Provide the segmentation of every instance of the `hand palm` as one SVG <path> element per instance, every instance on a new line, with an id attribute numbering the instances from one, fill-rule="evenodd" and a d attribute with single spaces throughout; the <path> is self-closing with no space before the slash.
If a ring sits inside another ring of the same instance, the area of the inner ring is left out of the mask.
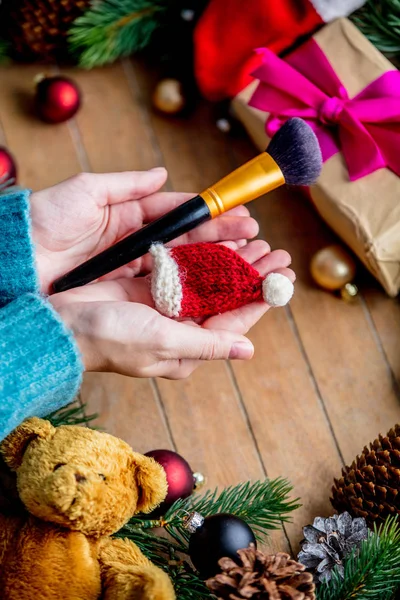
<path id="1" fill-rule="evenodd" d="M 186 194 L 156 192 L 165 182 L 165 170 L 155 172 L 132 173 L 99 175 L 81 174 L 52 188 L 33 194 L 31 205 L 32 222 L 37 254 L 37 261 L 42 290 L 47 294 L 53 281 L 86 260 L 147 223 L 153 221 L 190 197 Z M 253 237 L 257 232 L 257 224 L 251 219 L 240 218 L 249 214 L 246 208 L 240 207 L 227 215 L 206 224 L 175 242 L 237 240 Z M 150 258 L 146 256 L 123 267 L 103 278 L 107 280 L 122 277 L 129 277 L 148 272 L 151 267 Z"/>

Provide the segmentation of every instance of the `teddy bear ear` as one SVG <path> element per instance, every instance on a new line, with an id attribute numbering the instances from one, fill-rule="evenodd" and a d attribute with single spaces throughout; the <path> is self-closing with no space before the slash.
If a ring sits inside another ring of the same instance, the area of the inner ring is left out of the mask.
<path id="1" fill-rule="evenodd" d="M 16 470 L 21 466 L 24 453 L 31 442 L 35 439 L 40 438 L 44 439 L 51 438 L 56 430 L 50 422 L 36 417 L 33 417 L 26 420 L 9 434 L 0 444 L 0 450 L 6 463 L 12 470 Z"/>
<path id="2" fill-rule="evenodd" d="M 135 480 L 139 490 L 139 495 L 136 513 L 150 513 L 165 499 L 168 489 L 167 479 L 164 468 L 152 458 L 141 455 L 134 452 L 133 467 L 135 470 Z"/>

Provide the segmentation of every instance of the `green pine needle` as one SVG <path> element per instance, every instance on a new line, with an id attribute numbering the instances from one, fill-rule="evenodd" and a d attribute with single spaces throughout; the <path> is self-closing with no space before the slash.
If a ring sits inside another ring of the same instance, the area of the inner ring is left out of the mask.
<path id="1" fill-rule="evenodd" d="M 6 64 L 10 62 L 9 53 L 10 49 L 10 45 L 6 40 L 0 39 L 0 65 L 2 65 Z"/>
<path id="2" fill-rule="evenodd" d="M 128 56 L 143 49 L 149 44 L 153 34 L 162 22 L 166 9 L 167 0 L 104 0 L 93 4 L 84 14 L 75 20 L 69 33 L 70 48 L 73 55 L 77 56 L 80 66 L 88 69 L 113 62 L 119 58 Z"/>
<path id="3" fill-rule="evenodd" d="M 400 528 L 396 517 L 390 517 L 379 529 L 375 529 L 368 539 L 363 542 L 358 552 L 354 552 L 344 563 L 344 580 L 340 576 L 334 568 L 331 581 L 320 585 L 317 589 L 317 600 L 384 600 L 393 598 L 400 587 Z"/>
<path id="4" fill-rule="evenodd" d="M 82 405 L 78 401 L 68 406 L 52 413 L 45 418 L 48 420 L 56 427 L 63 425 L 90 425 L 92 429 L 97 429 L 91 423 L 99 416 L 96 414 L 86 415 L 85 411 L 86 405 Z"/>
<path id="5" fill-rule="evenodd" d="M 353 21 L 370 41 L 382 52 L 391 56 L 400 55 L 400 0 L 368 0 L 364 7 L 355 13 L 352 18 Z"/>

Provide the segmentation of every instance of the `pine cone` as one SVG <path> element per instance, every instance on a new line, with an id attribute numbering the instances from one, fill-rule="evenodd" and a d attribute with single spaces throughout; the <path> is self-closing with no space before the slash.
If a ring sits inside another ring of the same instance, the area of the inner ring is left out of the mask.
<path id="1" fill-rule="evenodd" d="M 67 53 L 67 43 L 66 36 L 71 24 L 89 5 L 91 0 L 2 0 L 0 11 L 0 36 L 11 43 L 13 59 L 27 61 L 51 61 L 57 58 L 64 58 Z"/>
<path id="2" fill-rule="evenodd" d="M 342 471 L 342 477 L 334 482 L 331 501 L 334 508 L 339 512 L 347 511 L 354 516 L 365 518 L 370 527 L 373 523 L 382 524 L 388 515 L 400 514 L 400 425 L 396 425 L 385 437 L 381 436 L 371 444 L 369 450 L 366 446 L 361 455 L 356 458 L 350 467 L 345 467 Z"/>
<path id="3" fill-rule="evenodd" d="M 291 559 L 289 555 L 284 553 L 278 553 L 274 555 L 266 555 L 252 545 L 247 549 L 238 551 L 241 563 L 238 564 L 229 558 L 223 558 L 219 562 L 222 572 L 206 582 L 208 587 L 218 599 L 240 600 L 253 598 L 255 600 L 315 600 L 315 588 L 312 575 L 306 572 L 304 566 Z"/>
<path id="4" fill-rule="evenodd" d="M 303 532 L 305 539 L 302 543 L 302 549 L 297 558 L 313 574 L 316 582 L 329 582 L 332 577 L 332 571 L 336 567 L 340 576 L 344 578 L 344 564 L 346 557 L 368 537 L 368 531 L 366 523 L 363 518 L 352 519 L 349 513 L 345 513 L 328 518 L 316 517 L 312 525 L 304 527 Z"/>

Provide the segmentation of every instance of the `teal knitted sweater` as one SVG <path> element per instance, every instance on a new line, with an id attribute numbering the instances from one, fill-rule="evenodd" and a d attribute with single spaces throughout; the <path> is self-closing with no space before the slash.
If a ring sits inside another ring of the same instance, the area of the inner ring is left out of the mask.
<path id="1" fill-rule="evenodd" d="M 40 295 L 30 228 L 29 191 L 15 191 L 0 196 L 0 441 L 25 418 L 32 416 L 43 416 L 67 404 L 73 400 L 79 389 L 83 370 L 83 366 L 79 352 L 71 332 L 67 329 L 48 301 Z"/>

